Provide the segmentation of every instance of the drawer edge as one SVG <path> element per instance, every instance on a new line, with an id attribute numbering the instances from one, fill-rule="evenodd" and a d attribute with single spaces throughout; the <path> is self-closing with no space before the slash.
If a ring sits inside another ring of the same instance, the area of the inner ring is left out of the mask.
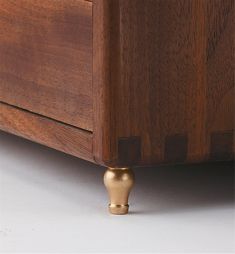
<path id="1" fill-rule="evenodd" d="M 63 152 L 80 158 L 91 162 L 95 162 L 93 158 L 92 144 L 93 140 L 93 136 L 92 132 L 80 129 L 51 119 L 10 105 L 2 102 L 0 102 L 0 130 L 16 135 L 52 148 Z"/>

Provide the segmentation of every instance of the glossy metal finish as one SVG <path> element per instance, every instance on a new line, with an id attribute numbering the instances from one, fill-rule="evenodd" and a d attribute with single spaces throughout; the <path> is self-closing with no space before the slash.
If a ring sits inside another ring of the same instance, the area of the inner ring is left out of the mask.
<path id="1" fill-rule="evenodd" d="M 110 199 L 109 209 L 110 213 L 120 215 L 129 213 L 128 212 L 129 207 L 128 203 L 128 200 L 129 194 L 134 183 L 134 175 L 131 169 L 127 168 L 108 168 L 104 175 L 104 183 L 108 191 Z"/>

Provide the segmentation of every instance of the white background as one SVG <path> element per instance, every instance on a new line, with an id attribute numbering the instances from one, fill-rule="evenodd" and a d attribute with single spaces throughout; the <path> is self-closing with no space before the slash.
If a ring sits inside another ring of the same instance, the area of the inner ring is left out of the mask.
<path id="1" fill-rule="evenodd" d="M 126 216 L 110 216 L 107 211 L 107 195 L 102 182 L 104 168 L 96 166 L 76 158 L 11 135 L 0 132 L 0 252 L 4 253 L 8 251 L 19 252 L 67 253 L 74 252 L 121 252 L 125 253 L 136 252 L 218 252 L 235 251 L 235 247 L 233 242 L 235 226 L 233 204 L 233 165 L 229 163 L 208 164 L 187 166 L 173 166 L 153 168 L 140 168 L 134 169 L 136 176 L 136 184 L 131 196 L 131 213 Z"/>

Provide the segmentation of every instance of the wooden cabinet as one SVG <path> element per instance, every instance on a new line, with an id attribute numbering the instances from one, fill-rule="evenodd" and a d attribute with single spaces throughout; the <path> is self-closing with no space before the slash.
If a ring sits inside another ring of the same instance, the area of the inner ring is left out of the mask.
<path id="1" fill-rule="evenodd" d="M 91 1 L 81 0 L 14 0 L 10 1 L 0 0 L 0 128 L 4 130 L 79 157 L 114 169 L 127 167 L 173 163 L 191 163 L 212 160 L 232 160 L 234 156 L 234 29 L 234 0 L 95 0 Z M 111 211 L 121 214 L 122 206 Z M 127 188 L 127 195 L 131 184 Z"/>

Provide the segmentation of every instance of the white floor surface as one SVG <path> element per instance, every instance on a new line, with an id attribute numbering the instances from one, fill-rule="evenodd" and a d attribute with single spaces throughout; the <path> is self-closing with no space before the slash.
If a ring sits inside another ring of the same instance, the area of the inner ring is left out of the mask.
<path id="1" fill-rule="evenodd" d="M 235 252 L 234 240 L 235 234 L 234 207 L 233 193 L 234 185 L 233 163 L 224 163 L 183 166 L 175 166 L 148 168 L 135 168 L 136 184 L 130 197 L 131 210 L 128 216 L 112 216 L 107 213 L 107 195 L 102 182 L 104 168 L 6 133 L 0 132 L 0 252 L 4 253 L 9 252 L 74 253 L 95 252 L 99 253 L 174 252 L 186 253 L 195 252 Z"/>

